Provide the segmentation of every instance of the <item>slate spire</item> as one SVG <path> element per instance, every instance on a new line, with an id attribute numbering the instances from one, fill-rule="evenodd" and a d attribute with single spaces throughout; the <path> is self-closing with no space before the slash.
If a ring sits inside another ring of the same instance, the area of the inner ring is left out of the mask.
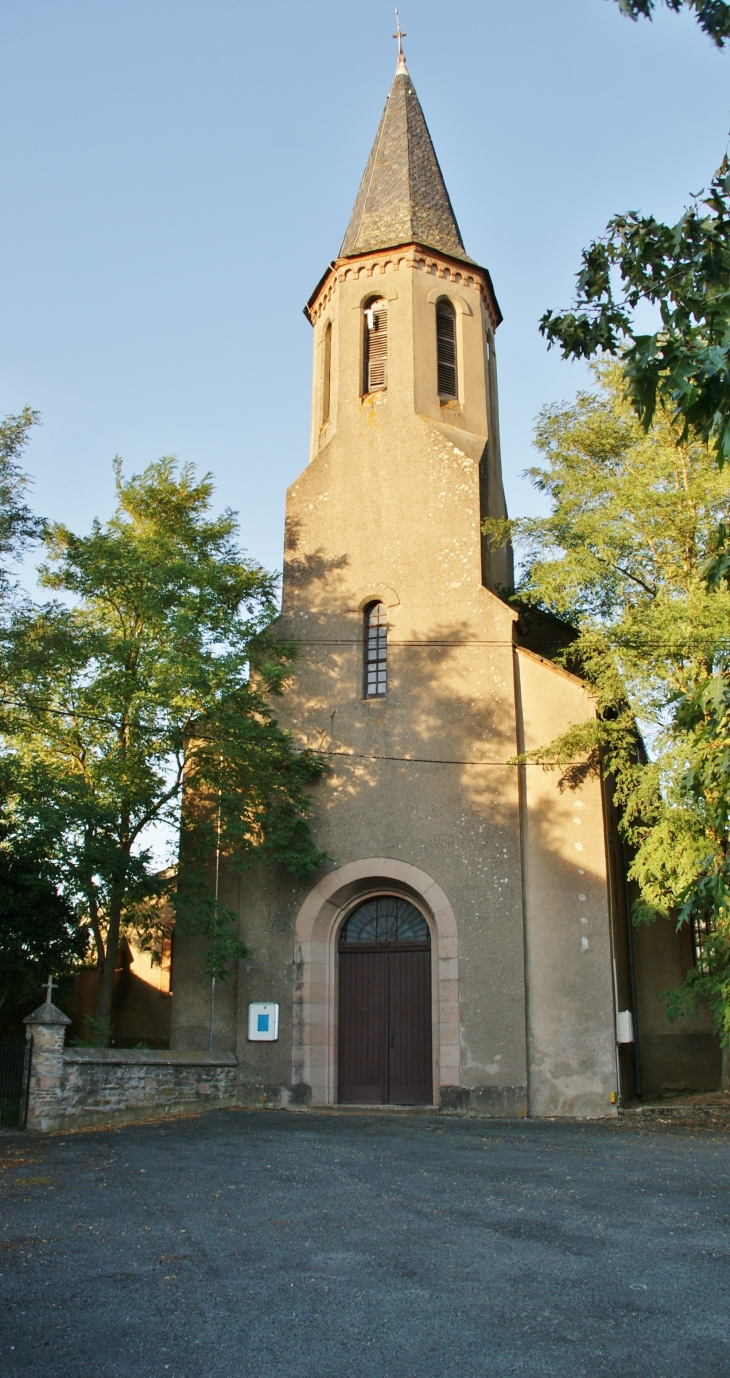
<path id="1" fill-rule="evenodd" d="M 342 258 L 414 242 L 468 262 L 461 236 L 421 107 L 401 53 L 396 74 L 365 171 L 348 228 L 340 252 Z"/>

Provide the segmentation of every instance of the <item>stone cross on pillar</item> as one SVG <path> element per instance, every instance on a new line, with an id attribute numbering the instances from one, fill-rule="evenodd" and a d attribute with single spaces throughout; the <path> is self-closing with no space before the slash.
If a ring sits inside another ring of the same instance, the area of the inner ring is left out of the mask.
<path id="1" fill-rule="evenodd" d="M 63 1052 L 66 1028 L 72 1021 L 50 1001 L 50 997 L 53 981 L 49 977 L 46 999 L 33 1013 L 25 1018 L 26 1038 L 30 1045 L 31 1067 L 29 1084 L 27 1128 L 40 1130 L 55 1126 L 63 1090 L 64 1073 Z"/>
<path id="2" fill-rule="evenodd" d="M 55 985 L 56 989 L 58 983 L 55 983 L 52 976 L 49 976 L 46 985 L 46 1001 L 45 1003 L 50 1005 L 52 1002 L 52 991 Z"/>

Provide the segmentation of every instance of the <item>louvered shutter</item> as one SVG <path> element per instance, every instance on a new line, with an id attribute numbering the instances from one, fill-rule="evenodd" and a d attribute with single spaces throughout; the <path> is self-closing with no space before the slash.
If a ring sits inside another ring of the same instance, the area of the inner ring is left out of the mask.
<path id="1" fill-rule="evenodd" d="M 329 420 L 331 400 L 331 367 L 332 325 L 331 320 L 326 326 L 324 338 L 323 385 L 322 408 L 322 426 Z"/>
<path id="2" fill-rule="evenodd" d="M 385 302 L 379 301 L 370 305 L 365 312 L 365 391 L 370 392 L 387 388 L 387 306 Z"/>
<path id="3" fill-rule="evenodd" d="M 454 309 L 448 301 L 438 301 L 436 312 L 437 340 L 438 394 L 442 397 L 454 399 L 458 397 L 456 357 L 456 322 Z"/>

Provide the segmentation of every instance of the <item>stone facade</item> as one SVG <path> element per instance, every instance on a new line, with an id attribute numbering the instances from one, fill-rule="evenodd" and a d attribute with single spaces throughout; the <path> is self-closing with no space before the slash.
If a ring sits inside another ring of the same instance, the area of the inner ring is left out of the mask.
<path id="1" fill-rule="evenodd" d="M 488 272 L 467 259 L 443 184 L 423 188 L 428 132 L 405 67 L 399 70 L 341 256 L 331 265 L 306 306 L 314 337 L 310 462 L 287 494 L 281 637 L 299 644 L 297 675 L 277 714 L 296 742 L 325 755 L 330 773 L 312 792 L 313 837 L 330 860 L 323 874 L 303 883 L 274 868 L 238 878 L 222 869 L 220 898 L 240 916 L 240 933 L 252 953 L 216 998 L 215 1045 L 237 1055 L 240 1102 L 330 1105 L 337 1102 L 338 936 L 354 904 L 381 894 L 400 896 L 419 908 L 431 935 L 434 1104 L 456 1113 L 613 1116 L 631 1075 L 620 1071 L 615 1014 L 630 1006 L 624 873 L 608 863 L 611 825 L 602 780 L 594 775 L 567 789 L 559 769 L 515 768 L 514 758 L 595 714 L 594 702 L 583 684 L 532 650 L 502 592 L 512 581 L 511 551 L 489 551 L 480 530 L 485 517 L 504 517 L 494 336 L 501 317 Z M 180 1050 L 207 1047 L 210 1000 L 198 945 L 177 939 L 171 1041 Z M 388 609 L 388 694 L 369 698 L 364 691 L 364 612 L 375 601 Z M 387 310 L 387 386 L 364 392 L 364 321 L 374 300 Z M 439 395 L 436 308 L 445 299 L 455 319 L 457 398 Z M 281 1003 L 279 1042 L 248 1042 L 247 1003 L 264 999 Z M 419 224 L 428 242 L 383 244 L 391 233 L 396 239 Z"/>

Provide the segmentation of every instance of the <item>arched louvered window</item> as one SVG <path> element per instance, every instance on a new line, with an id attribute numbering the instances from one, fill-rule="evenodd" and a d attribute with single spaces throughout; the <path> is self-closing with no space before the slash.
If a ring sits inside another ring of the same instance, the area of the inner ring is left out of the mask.
<path id="1" fill-rule="evenodd" d="M 456 315 L 452 304 L 446 299 L 441 298 L 437 303 L 436 310 L 438 390 L 439 396 L 446 399 L 458 399 L 456 341 Z"/>
<path id="2" fill-rule="evenodd" d="M 387 363 L 388 321 L 387 302 L 379 299 L 368 303 L 364 310 L 364 366 L 363 389 L 364 394 L 387 388 Z"/>
<path id="3" fill-rule="evenodd" d="M 364 649 L 365 656 L 364 671 L 364 694 L 366 698 L 386 696 L 387 688 L 387 610 L 384 604 L 374 601 L 365 608 Z"/>
<path id="4" fill-rule="evenodd" d="M 331 402 L 331 365 L 332 343 L 332 324 L 330 320 L 325 327 L 323 346 L 323 383 L 322 406 L 322 425 L 324 426 L 329 419 Z"/>

